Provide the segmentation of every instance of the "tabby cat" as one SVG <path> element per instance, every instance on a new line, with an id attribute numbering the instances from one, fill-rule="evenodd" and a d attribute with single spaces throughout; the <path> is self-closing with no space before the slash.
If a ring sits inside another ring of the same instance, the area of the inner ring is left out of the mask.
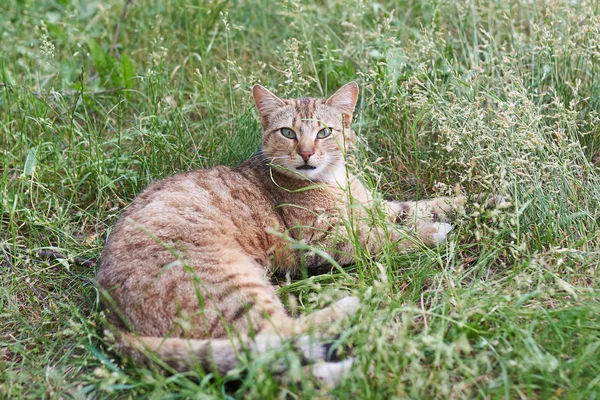
<path id="1" fill-rule="evenodd" d="M 326 345 L 311 345 L 308 332 L 316 333 L 334 320 L 356 312 L 359 306 L 358 298 L 347 297 L 322 310 L 296 319 L 289 316 L 269 279 L 271 273 L 298 274 L 301 264 L 309 274 L 329 268 L 330 264 L 323 252 L 342 266 L 354 263 L 353 246 L 345 231 L 344 221 L 354 220 L 354 230 L 364 248 L 375 256 L 386 241 L 397 242 L 399 247 L 410 247 L 415 243 L 398 229 L 398 223 L 411 221 L 417 237 L 425 244 L 434 245 L 443 242 L 452 225 L 439 221 L 455 207 L 465 202 L 463 197 L 414 202 L 385 202 L 382 206 L 388 222 L 386 228 L 372 223 L 378 199 L 345 167 L 345 153 L 355 141 L 351 121 L 359 91 L 357 83 L 351 81 L 326 100 L 309 98 L 281 99 L 259 84 L 253 87 L 253 96 L 263 127 L 261 151 L 235 168 L 222 166 L 178 174 L 153 184 L 137 197 L 123 214 L 108 239 L 96 279 L 106 298 L 107 320 L 117 333 L 120 352 L 142 363 L 159 360 L 174 370 L 185 371 L 198 367 L 224 374 L 239 364 L 238 352 L 242 347 L 257 354 L 292 337 L 308 363 L 315 362 L 311 372 L 319 378 L 336 383 L 341 373 L 349 368 L 352 360 L 324 362 L 329 353 Z M 324 251 L 302 252 L 292 246 L 297 240 Z"/>

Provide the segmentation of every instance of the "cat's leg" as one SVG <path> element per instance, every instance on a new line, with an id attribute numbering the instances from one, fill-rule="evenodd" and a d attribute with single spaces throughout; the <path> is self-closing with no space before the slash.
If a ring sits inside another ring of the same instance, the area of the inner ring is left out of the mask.
<path id="1" fill-rule="evenodd" d="M 393 222 L 402 222 L 406 224 L 416 223 L 418 221 L 449 222 L 450 215 L 466 206 L 467 200 L 467 196 L 461 195 L 453 197 L 440 197 L 431 199 L 415 201 L 393 201 L 387 202 L 388 208 L 388 214 Z M 479 194 L 472 197 L 470 201 L 478 203 L 485 202 L 487 207 L 500 206 L 508 203 L 505 198 L 498 195 Z"/>
<path id="2" fill-rule="evenodd" d="M 467 197 L 462 195 L 454 197 L 440 197 L 426 200 L 401 202 L 397 201 L 393 201 L 387 202 L 389 220 L 394 223 L 402 223 L 402 225 L 414 231 L 419 239 L 426 245 L 437 245 L 444 242 L 448 233 L 452 230 L 452 225 L 448 223 L 450 219 L 451 214 L 465 207 L 467 201 Z M 473 202 L 485 202 L 486 206 L 503 206 L 509 204 L 504 197 L 496 195 L 481 194 L 471 197 Z M 398 238 L 396 234 L 396 241 L 402 242 L 402 247 L 409 249 L 417 246 L 417 243 L 407 238 Z"/>
<path id="3" fill-rule="evenodd" d="M 319 328 L 328 327 L 333 321 L 354 315 L 359 309 L 360 305 L 360 301 L 357 297 L 351 296 L 347 296 L 329 306 L 322 309 L 300 317 L 297 321 L 297 325 L 302 331 L 306 331 L 312 328 L 319 329 Z"/>
<path id="4" fill-rule="evenodd" d="M 443 222 L 423 221 L 417 221 L 413 226 L 401 228 L 397 226 L 390 225 L 389 230 L 389 236 L 392 242 L 397 243 L 400 249 L 411 251 L 420 249 L 423 245 L 430 246 L 434 246 L 439 245 L 446 241 L 447 234 L 453 229 L 451 224 Z"/>
<path id="5" fill-rule="evenodd" d="M 321 331 L 330 326 L 333 321 L 353 315 L 358 311 L 360 304 L 359 298 L 352 296 L 347 296 L 329 306 L 317 311 L 295 318 L 278 315 L 276 319 L 270 319 L 263 327 L 262 332 L 280 334 L 284 336 L 291 336 L 306 333 L 312 331 Z"/>
<path id="6" fill-rule="evenodd" d="M 416 224 L 417 221 L 448 222 L 451 214 L 465 205 L 466 201 L 466 196 L 458 196 L 454 197 L 440 197 L 426 200 L 414 201 L 391 201 L 387 203 L 388 207 L 388 214 L 393 222 L 402 222 L 406 224 Z"/>
<path id="7" fill-rule="evenodd" d="M 281 347 L 281 343 L 289 338 L 293 338 L 292 344 L 298 354 L 302 355 L 303 362 L 307 364 L 304 368 L 305 373 L 311 375 L 323 384 L 337 386 L 341 378 L 349 372 L 354 362 L 353 357 L 339 362 L 340 349 L 331 348 L 335 341 L 327 330 L 333 321 L 355 314 L 359 308 L 359 299 L 352 296 L 347 296 L 328 307 L 295 319 L 290 317 L 278 320 L 278 326 L 262 331 L 256 338 L 254 346 L 256 351 L 263 352 L 269 349 L 276 349 Z M 347 354 L 347 349 L 342 345 L 341 354 Z"/>
<path id="8" fill-rule="evenodd" d="M 448 223 L 450 215 L 456 210 L 464 206 L 467 197 L 461 196 L 455 197 L 441 197 L 433 199 L 417 201 L 408 201 L 404 202 L 394 201 L 387 202 L 389 219 L 393 223 L 402 223 L 403 226 L 414 232 L 419 240 L 424 244 L 430 246 L 439 245 L 445 241 L 448 233 L 452 230 L 452 225 Z M 419 242 L 409 237 L 395 232 L 392 236 L 395 242 L 399 242 L 402 248 L 409 249 L 414 249 L 419 247 Z"/>
<path id="9" fill-rule="evenodd" d="M 432 246 L 439 245 L 446 241 L 446 238 L 448 234 L 453 228 L 451 224 L 444 222 L 436 222 L 419 220 L 415 224 L 415 231 L 417 235 L 425 245 Z"/>
<path id="10" fill-rule="evenodd" d="M 321 383 L 336 387 L 341 379 L 350 372 L 352 367 L 355 362 L 355 358 L 348 358 L 342 361 L 339 360 L 340 350 L 342 354 L 348 354 L 348 349 L 343 344 L 341 348 L 335 349 L 330 348 L 335 341 L 324 341 L 317 339 L 317 346 L 315 346 L 315 338 L 310 336 L 301 336 L 295 343 L 302 351 L 305 359 L 315 363 L 305 367 L 305 371 L 309 373 Z M 358 298 L 353 296 L 347 296 L 328 307 L 301 317 L 297 321 L 298 327 L 310 335 L 311 330 L 320 335 L 326 334 L 324 331 L 336 320 L 348 317 L 355 314 L 359 310 L 360 302 Z"/>

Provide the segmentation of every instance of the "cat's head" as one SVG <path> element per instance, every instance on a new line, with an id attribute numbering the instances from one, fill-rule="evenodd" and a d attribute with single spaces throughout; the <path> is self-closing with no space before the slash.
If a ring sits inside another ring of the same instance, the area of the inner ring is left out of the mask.
<path id="1" fill-rule="evenodd" d="M 355 140 L 355 135 L 350 126 L 359 91 L 358 86 L 354 81 L 345 85 L 327 99 L 302 98 L 298 99 L 281 99 L 262 86 L 257 84 L 253 88 L 253 96 L 262 121 L 263 131 L 263 140 L 262 151 L 266 159 L 286 175 L 300 178 L 304 177 L 316 182 L 336 183 L 345 185 L 345 152 Z"/>

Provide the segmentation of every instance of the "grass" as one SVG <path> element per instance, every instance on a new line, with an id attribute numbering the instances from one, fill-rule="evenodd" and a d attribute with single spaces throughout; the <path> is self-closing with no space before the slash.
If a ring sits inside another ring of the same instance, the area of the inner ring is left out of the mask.
<path id="1" fill-rule="evenodd" d="M 354 126 L 361 139 L 354 159 L 367 180 L 389 198 L 422 198 L 457 192 L 495 192 L 509 197 L 514 207 L 502 210 L 471 209 L 458 217 L 447 246 L 409 254 L 384 253 L 377 262 L 361 254 L 349 271 L 303 279 L 282 287 L 282 295 L 294 295 L 300 308 L 317 308 L 346 289 L 360 295 L 364 308 L 343 335 L 360 363 L 333 393 L 340 398 L 600 398 L 600 245 L 599 110 L 600 8 L 595 2 L 539 1 L 410 1 L 367 3 L 358 1 L 303 3 L 291 1 L 222 2 L 171 0 L 131 2 L 112 51 L 114 33 L 127 1 L 5 0 L 0 6 L 0 244 L 0 398 L 172 398 L 187 397 L 310 398 L 328 393 L 302 377 L 292 354 L 285 384 L 270 372 L 268 359 L 249 362 L 241 381 L 198 374 L 166 376 L 115 359 L 102 333 L 97 291 L 90 283 L 96 268 L 75 263 L 75 257 L 97 259 L 105 239 L 122 209 L 150 182 L 176 172 L 220 164 L 235 164 L 252 154 L 260 144 L 259 123 L 249 95 L 249 87 L 258 81 L 283 96 L 308 95 L 325 96 L 349 80 L 358 80 L 362 90 Z M 44 259 L 39 250 L 59 250 L 65 258 Z"/>

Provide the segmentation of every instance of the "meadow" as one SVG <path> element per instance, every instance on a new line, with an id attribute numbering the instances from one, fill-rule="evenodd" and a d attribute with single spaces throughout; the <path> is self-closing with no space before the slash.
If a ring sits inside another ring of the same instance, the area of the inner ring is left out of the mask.
<path id="1" fill-rule="evenodd" d="M 507 2 L 485 0 L 445 1 L 406 0 L 301 2 L 292 0 L 220 1 L 194 0 L 2 0 L 0 10 L 0 398 L 308 398 L 333 396 L 342 399 L 432 398 L 599 399 L 600 393 L 600 7 L 596 1 L 518 0 Z M 272 373 L 272 358 L 245 359 L 242 368 L 222 377 L 200 371 L 171 375 L 135 366 L 115 356 L 101 326 L 103 317 L 93 280 L 103 243 L 122 210 L 148 183 L 177 172 L 221 164 L 234 165 L 253 154 L 260 145 L 260 125 L 249 90 L 259 82 L 281 97 L 305 96 L 325 97 L 352 79 L 362 88 L 353 126 L 360 138 L 351 163 L 365 181 L 388 198 L 417 199 L 459 193 L 495 193 L 508 199 L 511 206 L 487 208 L 475 203 L 456 215 L 447 244 L 410 253 L 385 251 L 377 260 L 359 252 L 354 267 L 280 284 L 279 292 L 301 312 L 317 309 L 345 292 L 360 296 L 363 310 L 343 326 L 340 338 L 359 362 L 336 390 L 321 386 L 304 375 L 292 350 L 282 356 L 289 363 L 284 376 Z"/>

